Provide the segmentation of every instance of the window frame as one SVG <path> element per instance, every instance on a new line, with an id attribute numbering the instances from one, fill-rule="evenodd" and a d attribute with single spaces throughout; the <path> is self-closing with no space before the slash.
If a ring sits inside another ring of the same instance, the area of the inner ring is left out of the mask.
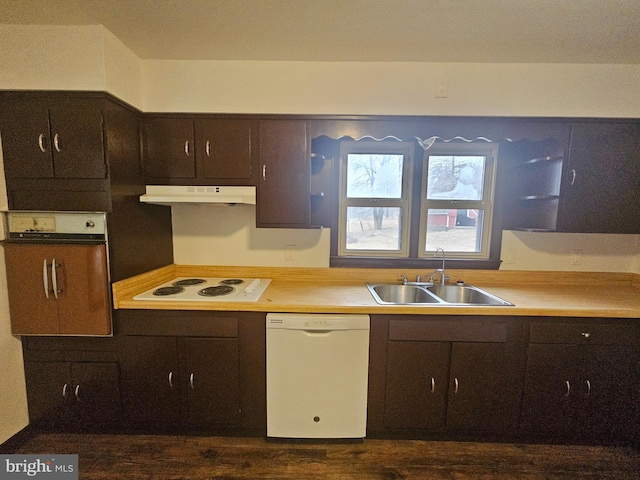
<path id="1" fill-rule="evenodd" d="M 446 144 L 435 144 L 424 152 L 422 172 L 422 181 L 420 185 L 420 223 L 418 236 L 418 258 L 430 258 L 435 254 L 435 250 L 426 250 L 428 209 L 465 210 L 474 209 L 483 211 L 480 247 L 479 251 L 468 252 L 449 250 L 443 245 L 439 245 L 435 248 L 442 247 L 448 253 L 460 259 L 475 259 L 486 260 L 490 258 L 490 252 L 495 204 L 495 196 L 497 172 L 498 143 L 464 143 L 450 143 Z M 482 198 L 478 200 L 450 199 L 428 199 L 428 165 L 431 156 L 476 156 L 485 158 L 483 180 Z"/>
<path id="2" fill-rule="evenodd" d="M 348 141 L 342 141 L 340 145 L 340 163 L 338 211 L 338 257 L 344 257 L 408 258 L 411 241 L 410 235 L 411 224 L 414 159 L 415 144 L 411 142 Z M 348 156 L 352 154 L 364 154 L 381 155 L 390 154 L 403 156 L 403 169 L 401 193 L 400 198 L 366 197 L 347 197 L 347 184 Z M 400 249 L 394 250 L 347 249 L 347 230 L 346 226 L 347 210 L 351 207 L 366 207 L 398 208 L 402 209 L 402 216 L 400 226 Z"/>
<path id="3" fill-rule="evenodd" d="M 336 161 L 333 175 L 335 188 L 333 197 L 331 228 L 330 267 L 341 268 L 376 268 L 399 269 L 428 269 L 439 268 L 442 262 L 435 257 L 418 257 L 418 238 L 409 240 L 409 255 L 405 257 L 380 257 L 367 254 L 342 256 L 338 252 L 340 226 L 339 217 L 340 182 L 342 181 L 342 159 L 341 150 L 344 139 L 335 139 L 335 153 Z M 494 192 L 493 213 L 490 231 L 491 235 L 488 252 L 488 258 L 462 258 L 452 255 L 447 255 L 447 269 L 499 269 L 501 262 L 500 255 L 501 251 L 503 206 L 506 185 L 508 181 L 506 169 L 501 167 L 500 154 L 500 146 L 502 142 L 493 142 L 475 141 L 470 143 L 475 147 L 488 143 L 498 147 L 494 161 Z M 425 151 L 417 137 L 403 140 L 394 137 L 394 143 L 411 143 L 414 147 L 410 223 L 410 228 L 418 230 L 420 226 L 421 184 L 423 173 L 424 158 L 428 155 L 431 149 L 440 145 L 438 141 Z M 367 140 L 376 142 L 377 147 L 381 144 L 392 143 L 391 140 L 377 140 L 370 136 Z M 349 137 L 348 142 L 363 142 L 366 140 L 355 140 Z M 453 141 L 460 145 L 464 143 Z"/>

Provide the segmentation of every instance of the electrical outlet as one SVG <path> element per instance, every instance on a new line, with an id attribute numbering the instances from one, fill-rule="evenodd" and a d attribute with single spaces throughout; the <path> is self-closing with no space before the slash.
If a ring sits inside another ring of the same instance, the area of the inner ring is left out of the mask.
<path id="1" fill-rule="evenodd" d="M 285 248 L 285 260 L 288 261 L 295 261 L 295 252 L 296 246 L 294 245 L 286 245 Z"/>
<path id="2" fill-rule="evenodd" d="M 438 98 L 447 98 L 448 96 L 448 82 L 445 80 L 439 80 L 436 84 L 435 97 Z"/>

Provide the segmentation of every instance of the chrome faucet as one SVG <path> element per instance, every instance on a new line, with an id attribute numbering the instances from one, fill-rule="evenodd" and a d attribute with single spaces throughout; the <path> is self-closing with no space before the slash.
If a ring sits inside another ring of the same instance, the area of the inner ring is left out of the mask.
<path id="1" fill-rule="evenodd" d="M 443 248 L 440 247 L 435 250 L 434 256 L 437 256 L 440 251 L 442 254 L 442 268 L 440 269 L 436 269 L 430 276 L 431 281 L 433 281 L 433 276 L 438 273 L 440 274 L 440 283 L 441 285 L 445 285 L 446 281 L 450 279 L 450 277 L 447 277 L 445 271 L 445 252 Z"/>

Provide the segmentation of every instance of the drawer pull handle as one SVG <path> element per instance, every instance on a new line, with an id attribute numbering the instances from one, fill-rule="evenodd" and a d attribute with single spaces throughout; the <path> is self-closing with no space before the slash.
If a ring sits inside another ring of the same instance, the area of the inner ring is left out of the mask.
<path id="1" fill-rule="evenodd" d="M 588 332 L 582 332 L 581 335 L 585 338 L 589 338 L 591 334 Z"/>
<path id="2" fill-rule="evenodd" d="M 78 384 L 75 389 L 74 392 L 74 393 L 76 400 L 80 401 L 79 392 L 80 385 Z"/>
<path id="3" fill-rule="evenodd" d="M 211 148 L 211 142 L 208 140 L 207 139 L 205 146 L 205 152 L 208 158 L 209 156 L 210 158 Z"/>
<path id="4" fill-rule="evenodd" d="M 570 383 L 568 380 L 565 382 L 566 388 L 566 394 L 565 392 L 564 396 L 567 397 L 570 395 L 571 386 L 570 388 Z"/>
<path id="5" fill-rule="evenodd" d="M 457 377 L 455 378 L 454 379 L 454 394 L 457 394 L 459 390 L 459 382 Z"/>
<path id="6" fill-rule="evenodd" d="M 189 143 L 188 139 L 186 142 L 185 140 L 184 150 L 187 157 L 188 157 L 190 153 Z"/>
<path id="7" fill-rule="evenodd" d="M 62 395 L 64 398 L 68 398 L 68 385 L 69 384 L 65 383 L 62 390 Z"/>
<path id="8" fill-rule="evenodd" d="M 432 377 L 430 381 L 430 392 L 433 393 L 435 392 L 435 379 Z"/>
<path id="9" fill-rule="evenodd" d="M 589 396 L 591 391 L 591 384 L 589 380 L 586 380 L 587 389 L 586 394 L 586 396 Z"/>
<path id="10" fill-rule="evenodd" d="M 169 372 L 168 376 L 168 380 L 169 386 L 172 390 L 173 388 L 173 383 L 172 379 L 173 375 L 173 372 Z"/>
<path id="11" fill-rule="evenodd" d="M 189 381 L 189 385 L 191 389 L 193 389 L 195 388 L 194 381 L 194 375 L 192 372 L 190 375 Z"/>

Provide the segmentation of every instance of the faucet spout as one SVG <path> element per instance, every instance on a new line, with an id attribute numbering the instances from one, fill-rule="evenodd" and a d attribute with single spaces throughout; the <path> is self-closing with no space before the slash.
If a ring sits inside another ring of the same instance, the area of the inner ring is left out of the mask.
<path id="1" fill-rule="evenodd" d="M 438 247 L 435 252 L 433 256 L 437 256 L 439 252 L 442 254 L 442 268 L 438 269 L 441 275 L 441 285 L 445 285 L 447 277 L 446 278 L 445 269 L 445 260 L 446 255 L 444 250 L 442 247 Z"/>

